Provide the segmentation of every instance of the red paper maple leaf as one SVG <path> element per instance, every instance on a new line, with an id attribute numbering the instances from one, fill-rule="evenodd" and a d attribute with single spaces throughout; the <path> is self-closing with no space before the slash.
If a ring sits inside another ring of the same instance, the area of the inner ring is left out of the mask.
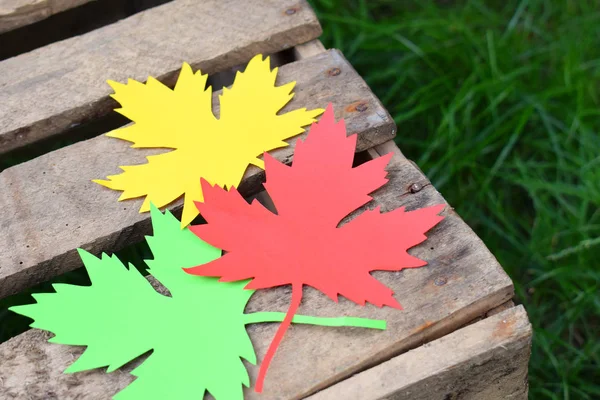
<path id="1" fill-rule="evenodd" d="M 407 212 L 404 207 L 382 214 L 378 208 L 364 212 L 343 226 L 337 227 L 343 218 L 372 199 L 369 194 L 387 182 L 385 168 L 393 154 L 389 154 L 352 168 L 357 136 L 347 136 L 344 121 L 335 122 L 331 104 L 318 123 L 313 124 L 305 141 L 298 140 L 292 166 L 285 166 L 265 152 L 266 188 L 277 210 L 277 214 L 272 213 L 256 201 L 249 205 L 233 187 L 229 192 L 202 180 L 204 203 L 196 204 L 207 223 L 189 228 L 201 239 L 226 252 L 223 257 L 203 265 L 187 269 L 188 273 L 204 276 L 219 276 L 221 281 L 234 281 L 255 278 L 247 284 L 246 289 L 258 289 L 292 284 L 291 305 L 270 346 L 261 366 L 255 390 L 261 392 L 266 371 L 275 352 L 301 302 L 303 284 L 319 289 L 337 303 L 339 294 L 362 306 L 367 301 L 381 307 L 385 305 L 401 309 L 391 290 L 370 275 L 373 270 L 398 271 L 402 269 L 422 266 L 427 263 L 408 254 L 408 249 L 426 240 L 425 233 L 444 218 L 438 215 L 445 205 L 438 205 Z"/>

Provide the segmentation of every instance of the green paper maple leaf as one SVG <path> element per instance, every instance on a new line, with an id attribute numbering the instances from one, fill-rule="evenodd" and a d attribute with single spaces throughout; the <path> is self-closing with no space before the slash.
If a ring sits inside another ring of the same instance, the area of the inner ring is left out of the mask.
<path id="1" fill-rule="evenodd" d="M 244 314 L 244 309 L 254 290 L 243 290 L 248 281 L 229 283 L 218 282 L 217 278 L 200 277 L 187 274 L 182 269 L 211 261 L 221 256 L 221 251 L 200 240 L 187 229 L 181 230 L 179 221 L 168 212 L 164 214 L 153 206 L 151 212 L 154 235 L 146 237 L 155 259 L 146 261 L 150 273 L 170 291 L 171 297 L 158 293 L 136 268 L 130 265 L 128 269 L 117 257 L 104 254 L 100 259 L 83 250 L 78 250 L 92 282 L 92 286 L 78 286 L 66 284 L 53 284 L 56 293 L 34 294 L 35 304 L 12 307 L 11 310 L 34 319 L 31 327 L 47 330 L 56 334 L 49 342 L 87 347 L 86 351 L 64 372 L 69 373 L 104 367 L 110 372 L 152 350 L 150 356 L 131 372 L 137 379 L 116 395 L 114 399 L 201 399 L 207 390 L 218 400 L 243 398 L 243 385 L 249 386 L 249 377 L 241 358 L 256 364 L 255 352 L 246 330 L 246 325 L 251 323 L 283 321 L 285 314 L 277 312 L 263 312 Z M 385 329 L 385 321 L 349 317 L 335 318 L 319 318 L 298 315 L 292 322 L 334 326 L 356 326 Z"/>

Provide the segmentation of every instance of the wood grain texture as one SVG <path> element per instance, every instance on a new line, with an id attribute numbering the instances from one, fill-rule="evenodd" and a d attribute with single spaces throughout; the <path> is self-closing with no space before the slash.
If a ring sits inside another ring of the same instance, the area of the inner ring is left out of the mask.
<path id="1" fill-rule="evenodd" d="M 0 0 L 0 34 L 18 28 L 40 21 L 50 16 L 87 3 L 94 0 Z"/>
<path id="2" fill-rule="evenodd" d="M 305 288 L 300 313 L 319 316 L 349 315 L 387 320 L 388 328 L 385 332 L 354 328 L 333 328 L 309 326 L 292 326 L 286 335 L 274 359 L 266 379 L 264 393 L 258 395 L 251 389 L 246 390 L 246 399 L 295 399 L 307 396 L 455 330 L 491 309 L 509 300 L 513 294 L 512 282 L 482 242 L 448 205 L 442 214 L 447 217 L 428 233 L 429 240 L 409 251 L 414 255 L 429 262 L 426 267 L 397 272 L 376 271 L 372 274 L 383 283 L 393 289 L 405 311 L 368 305 L 361 307 L 343 298 L 337 304 L 314 289 Z M 59 399 L 75 399 L 88 393 L 98 394 L 98 399 L 107 399 L 132 380 L 127 374 L 136 362 L 119 372 L 106 374 L 102 371 L 92 371 L 77 375 L 61 375 L 61 371 L 81 353 L 82 349 L 46 343 L 49 335 L 37 330 L 31 330 L 0 345 L 0 378 L 7 393 L 28 393 L 31 399 L 42 399 L 46 393 L 54 393 Z M 412 209 L 443 203 L 443 198 L 412 163 L 396 152 L 388 167 L 390 182 L 374 193 L 374 201 L 344 219 L 349 221 L 365 209 L 380 205 L 384 212 L 403 206 Z M 286 311 L 291 298 L 288 286 L 255 292 L 245 312 L 266 311 Z M 263 358 L 278 324 L 255 324 L 248 329 L 259 360 Z M 256 380 L 258 367 L 248 366 L 252 383 Z M 411 191 L 415 183 L 421 185 L 421 190 Z M 354 126 L 351 118 L 347 118 L 349 127 Z"/>
<path id="3" fill-rule="evenodd" d="M 502 400 L 506 399 L 526 400 L 528 391 L 527 376 L 532 334 L 532 329 L 523 306 L 518 306 L 504 311 L 409 352 L 401 355 L 324 390 L 307 399 L 312 400 L 451 400 L 455 399 L 468 400 Z"/>
<path id="4" fill-rule="evenodd" d="M 153 76 L 168 84 L 172 84 L 184 60 L 205 73 L 219 72 L 245 62 L 258 53 L 270 54 L 320 36 L 321 28 L 310 6 L 303 0 L 249 0 L 244 2 L 233 0 L 175 0 L 170 3 L 141 12 L 111 25 L 0 62 L 0 154 L 10 151 L 66 131 L 70 128 L 108 114 L 118 104 L 108 97 L 112 91 L 105 81 L 109 79 L 122 82 L 129 78 L 145 81 L 148 76 Z M 285 11 L 292 8 L 296 11 L 288 15 Z"/>
<path id="5" fill-rule="evenodd" d="M 0 173 L 0 275 L 0 298 L 19 292 L 28 287 L 80 266 L 80 262 L 75 249 L 80 246 L 96 254 L 105 251 L 113 252 L 127 245 L 143 240 L 143 235 L 148 233 L 150 228 L 149 213 L 138 214 L 142 199 L 117 202 L 121 192 L 110 190 L 90 181 L 120 172 L 118 166 L 145 163 L 145 155 L 161 153 L 165 150 L 146 151 L 129 147 L 130 143 L 104 136 L 86 140 L 10 168 Z M 362 151 L 374 145 L 388 140 L 394 136 L 394 122 L 365 83 L 338 51 L 332 50 L 314 57 L 285 65 L 279 69 L 278 83 L 297 81 L 294 98 L 283 111 L 304 107 L 326 107 L 329 102 L 333 102 L 337 118 L 345 117 L 350 132 L 359 132 L 358 150 Z M 248 195 L 260 191 L 265 172 L 253 167 L 248 169 L 239 190 Z M 275 157 L 287 163 L 291 162 L 293 146 L 271 152 Z M 363 102 L 368 107 L 360 113 L 354 106 L 358 102 Z M 218 114 L 218 92 L 214 94 L 214 112 Z M 334 68 L 341 70 L 339 75 L 331 76 L 326 72 Z M 181 201 L 169 206 L 177 212 L 181 211 Z M 295 145 L 296 137 L 288 141 Z"/>

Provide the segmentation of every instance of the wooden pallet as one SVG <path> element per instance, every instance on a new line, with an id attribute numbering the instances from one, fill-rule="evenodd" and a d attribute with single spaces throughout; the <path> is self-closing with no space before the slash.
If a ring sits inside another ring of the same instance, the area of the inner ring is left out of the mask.
<path id="1" fill-rule="evenodd" d="M 103 123 L 116 105 L 104 80 L 146 79 L 149 74 L 172 86 L 183 60 L 211 74 L 226 74 L 258 53 L 279 55 L 274 58 L 292 61 L 281 66 L 277 82 L 297 81 L 296 95 L 286 108 L 323 107 L 332 102 L 338 119 L 345 118 L 349 133 L 358 133 L 358 156 L 364 160 L 391 152 L 395 153 L 388 167 L 390 182 L 377 191 L 368 209 L 379 205 L 385 211 L 404 206 L 410 209 L 446 202 L 415 164 L 405 158 L 392 140 L 397 128 L 385 108 L 339 51 L 325 49 L 317 39 L 322 28 L 306 1 L 175 0 L 89 32 L 0 62 L 0 157 L 31 146 L 44 146 L 81 126 L 100 127 L 94 137 L 42 155 L 0 172 L 0 298 L 10 296 L 82 266 L 75 250 L 78 246 L 94 253 L 113 252 L 140 241 L 151 231 L 149 215 L 137 213 L 142 199 L 118 203 L 119 192 L 101 189 L 90 180 L 119 172 L 117 165 L 137 164 L 154 151 L 131 151 L 127 143 L 101 135 Z M 388 320 L 387 331 L 292 326 L 278 351 L 267 377 L 263 395 L 246 390 L 247 399 L 464 399 L 526 399 L 531 329 L 524 308 L 512 306 L 513 284 L 480 239 L 449 206 L 443 213 L 447 217 L 428 234 L 429 239 L 410 253 L 429 262 L 427 267 L 394 273 L 377 271 L 374 276 L 399 294 L 405 310 L 356 305 L 342 298 L 337 305 L 313 289 L 305 288 L 301 313 L 320 316 L 352 315 Z M 109 375 L 99 370 L 71 375 L 61 373 L 80 353 L 82 349 L 48 343 L 49 333 L 33 329 L 0 344 L 0 398 L 33 399 L 107 399 L 133 380 L 128 373 L 139 361 Z M 286 311 L 290 300 L 288 287 L 256 292 L 246 311 Z M 263 357 L 278 325 L 259 324 L 248 327 L 259 361 Z M 256 168 L 249 168 L 239 189 L 245 196 L 260 195 L 264 173 Z M 2 4 L 21 0 L 0 0 L 0 31 L 35 22 L 33 16 L 20 25 L 3 25 L 11 10 Z M 280 161 L 292 162 L 295 138 L 289 147 L 272 152 Z M 53 2 L 73 7 L 86 1 L 64 0 Z M 168 207 L 180 214 L 182 205 L 179 201 Z M 259 368 L 248 365 L 252 382 Z M 150 278 L 160 292 L 165 290 Z"/>

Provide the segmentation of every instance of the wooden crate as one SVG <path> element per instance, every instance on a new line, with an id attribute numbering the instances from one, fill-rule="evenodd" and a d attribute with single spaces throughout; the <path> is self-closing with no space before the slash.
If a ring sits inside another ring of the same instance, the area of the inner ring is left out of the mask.
<path id="1" fill-rule="evenodd" d="M 282 62 L 278 82 L 297 81 L 294 98 L 286 108 L 323 107 L 332 101 L 337 118 L 345 118 L 349 133 L 357 133 L 359 158 L 364 160 L 391 152 L 395 153 L 388 167 L 390 182 L 376 192 L 368 208 L 379 205 L 385 212 L 403 206 L 411 209 L 446 202 L 415 164 L 404 157 L 393 141 L 397 128 L 386 109 L 339 51 L 325 49 L 317 39 L 322 30 L 307 2 L 295 0 L 175 0 L 94 30 L 0 62 L 0 157 L 34 146 L 39 149 L 86 126 L 92 130 L 91 138 L 44 154 L 0 172 L 0 298 L 10 296 L 82 266 L 75 249 L 81 247 L 95 254 L 115 251 L 138 242 L 151 232 L 149 214 L 138 213 L 141 200 L 117 202 L 120 193 L 98 187 L 90 180 L 119 172 L 117 165 L 138 164 L 155 151 L 130 150 L 128 143 L 103 136 L 107 125 L 121 123 L 110 119 L 116 103 L 107 96 L 112 92 L 104 80 L 146 79 L 149 74 L 172 86 L 183 61 L 216 76 L 214 82 L 258 53 L 274 54 Z M 342 298 L 337 305 L 312 288 L 305 288 L 301 313 L 320 316 L 351 315 L 388 320 L 387 331 L 292 326 L 278 351 L 261 395 L 246 389 L 247 399 L 505 399 L 526 399 L 531 330 L 524 308 L 512 305 L 513 284 L 485 245 L 448 205 L 443 213 L 446 218 L 428 234 L 429 240 L 409 252 L 430 262 L 427 267 L 397 272 L 374 272 L 374 276 L 397 293 L 405 309 L 361 307 Z M 82 351 L 78 348 L 47 343 L 50 333 L 30 330 L 0 344 L 0 399 L 107 399 L 132 381 L 131 371 L 139 360 L 109 375 L 100 370 L 70 375 L 61 373 Z M 256 292 L 246 311 L 286 311 L 291 298 L 288 287 Z M 259 360 L 263 357 L 278 325 L 257 323 L 248 329 Z M 21 8 L 2 7 L 8 0 L 0 0 L 0 31 L 21 27 L 41 19 L 36 16 L 11 25 L 4 21 L 18 21 Z M 245 196 L 260 196 L 264 172 L 251 166 L 239 188 Z M 290 140 L 289 147 L 272 152 L 277 159 L 290 163 L 297 137 Z M 61 10 L 87 2 L 83 0 L 57 0 Z M 253 383 L 259 368 L 248 364 Z M 180 201 L 168 207 L 180 214 L 182 205 Z M 33 0 L 15 0 L 19 3 L 39 3 Z M 214 111 L 219 111 L 216 91 Z M 153 280 L 159 292 L 165 290 Z"/>

